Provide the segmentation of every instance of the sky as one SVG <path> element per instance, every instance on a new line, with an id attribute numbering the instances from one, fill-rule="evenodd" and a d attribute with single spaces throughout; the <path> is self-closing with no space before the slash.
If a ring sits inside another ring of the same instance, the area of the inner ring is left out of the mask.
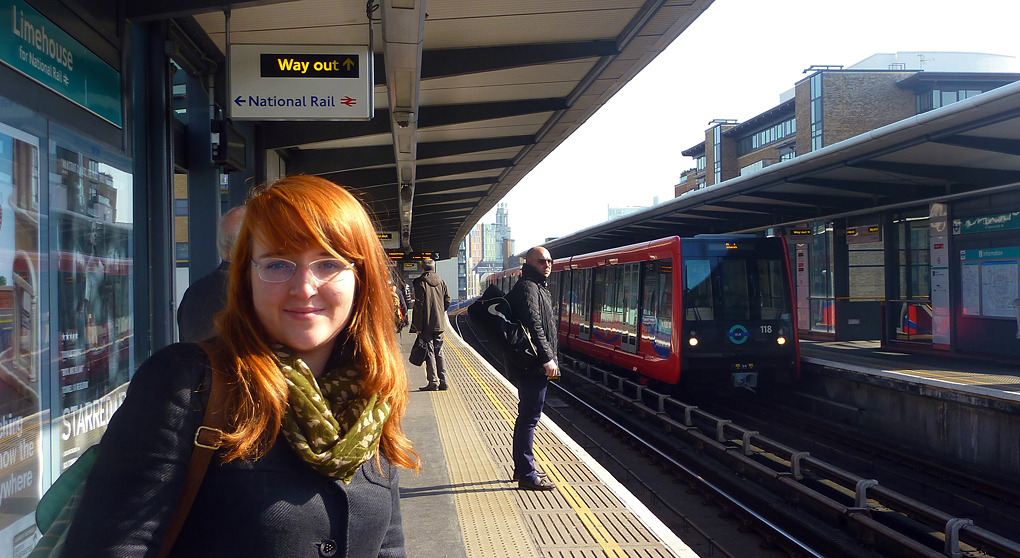
<path id="1" fill-rule="evenodd" d="M 1002 54 L 1020 57 L 1020 36 L 1017 32 L 1020 12 L 1019 0 L 861 0 L 847 1 L 819 0 L 717 0 L 665 50 L 504 196 L 516 252 L 520 252 L 551 237 L 564 236 L 607 220 L 609 206 L 650 206 L 657 195 L 660 203 L 671 199 L 680 174 L 695 164 L 680 152 L 703 141 L 709 121 L 723 117 L 742 122 L 778 104 L 780 94 L 792 88 L 810 65 L 851 65 L 874 54 L 904 51 L 948 51 Z M 481 222 L 495 223 L 495 208 Z"/>

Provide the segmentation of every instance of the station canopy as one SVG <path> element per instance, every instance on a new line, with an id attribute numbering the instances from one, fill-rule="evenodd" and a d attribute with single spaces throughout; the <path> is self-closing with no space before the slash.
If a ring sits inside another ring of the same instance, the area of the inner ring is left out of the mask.
<path id="1" fill-rule="evenodd" d="M 1020 185 L 1020 81 L 889 125 L 748 174 L 679 197 L 653 207 L 561 237 L 545 245 L 554 257 L 561 258 L 669 236 L 758 232 L 773 228 L 794 228 L 812 221 L 861 215 L 1018 189 Z"/>
<path id="2" fill-rule="evenodd" d="M 280 151 L 288 172 L 319 175 L 355 189 L 374 211 L 381 230 L 402 234 L 402 249 L 456 255 L 461 239 L 519 181 L 676 38 L 713 0 L 558 0 L 554 2 L 527 0 L 382 0 L 367 2 L 326 0 L 266 1 L 230 3 L 189 0 L 169 0 L 127 3 L 128 20 L 141 21 L 174 17 L 202 28 L 221 58 L 226 51 L 228 29 L 230 44 L 313 45 L 368 45 L 370 32 L 368 9 L 373 17 L 375 117 L 366 121 L 263 121 L 261 148 Z"/>

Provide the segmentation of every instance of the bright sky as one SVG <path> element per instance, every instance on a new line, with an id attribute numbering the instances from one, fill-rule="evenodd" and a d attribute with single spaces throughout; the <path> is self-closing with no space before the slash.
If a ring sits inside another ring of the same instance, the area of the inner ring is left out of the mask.
<path id="1" fill-rule="evenodd" d="M 1020 0 L 856 0 L 852 1 L 788 0 L 779 3 L 756 0 L 717 0 L 661 54 L 531 172 L 505 198 L 516 251 L 523 251 L 548 237 L 566 235 L 607 220 L 608 206 L 649 206 L 656 195 L 660 202 L 670 200 L 681 173 L 695 164 L 679 152 L 702 142 L 710 119 L 731 118 L 742 122 L 778 104 L 780 94 L 794 86 L 808 66 L 824 64 L 850 66 L 873 54 L 906 51 L 943 51 L 976 52 L 1020 56 L 1017 24 L 1020 20 Z M 495 208 L 481 222 L 495 223 Z"/>

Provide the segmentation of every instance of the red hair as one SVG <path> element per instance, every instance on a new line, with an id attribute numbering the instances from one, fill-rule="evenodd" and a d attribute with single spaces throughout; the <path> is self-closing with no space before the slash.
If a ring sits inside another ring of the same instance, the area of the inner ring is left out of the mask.
<path id="1" fill-rule="evenodd" d="M 337 339 L 334 351 L 341 350 L 362 373 L 364 395 L 378 394 L 378 402 L 388 401 L 393 408 L 384 428 L 380 448 L 391 462 L 417 471 L 421 462 L 400 427 L 408 399 L 406 378 L 395 337 L 391 293 L 387 282 L 389 261 L 378 240 L 376 230 L 361 203 L 344 188 L 314 175 L 286 177 L 256 192 L 246 205 L 246 213 L 235 244 L 230 271 L 227 307 L 216 319 L 220 337 L 214 351 L 216 369 L 227 373 L 229 387 L 225 409 L 228 420 L 224 461 L 263 456 L 276 440 L 287 403 L 287 388 L 271 349 L 274 340 L 267 334 L 255 312 L 251 283 L 251 265 L 254 239 L 281 252 L 295 252 L 317 247 L 356 264 L 357 288 L 351 318 Z"/>

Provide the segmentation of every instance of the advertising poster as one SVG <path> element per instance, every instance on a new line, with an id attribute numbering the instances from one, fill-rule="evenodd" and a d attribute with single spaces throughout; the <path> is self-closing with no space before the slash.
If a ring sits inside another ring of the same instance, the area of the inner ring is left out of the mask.
<path id="1" fill-rule="evenodd" d="M 132 326 L 131 198 L 124 193 L 131 188 L 130 176 L 80 151 L 80 147 L 70 142 L 54 142 L 51 149 L 51 185 L 50 215 L 56 229 L 54 257 L 57 284 L 55 314 L 59 348 L 58 375 L 62 415 L 56 423 L 61 439 L 61 470 L 71 465 L 84 449 L 98 442 L 110 418 L 122 401 L 131 370 Z"/>

